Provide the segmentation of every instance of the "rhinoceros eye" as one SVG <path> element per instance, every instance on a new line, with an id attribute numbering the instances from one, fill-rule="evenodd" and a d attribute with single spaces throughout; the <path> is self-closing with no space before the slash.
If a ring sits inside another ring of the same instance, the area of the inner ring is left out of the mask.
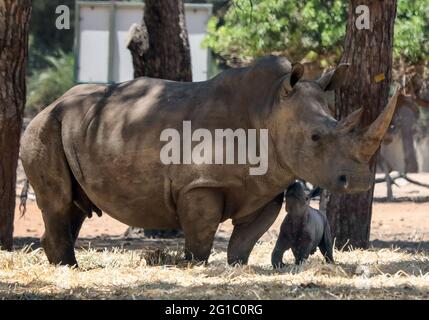
<path id="1" fill-rule="evenodd" d="M 311 137 L 312 141 L 316 142 L 320 140 L 321 139 L 321 135 L 316 133 L 317 134 L 313 134 Z"/>

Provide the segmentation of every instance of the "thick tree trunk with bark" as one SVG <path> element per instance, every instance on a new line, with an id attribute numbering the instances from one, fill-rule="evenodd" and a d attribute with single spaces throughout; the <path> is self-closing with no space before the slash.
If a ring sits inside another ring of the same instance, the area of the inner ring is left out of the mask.
<path id="1" fill-rule="evenodd" d="M 31 0 L 0 0 L 0 7 L 0 244 L 3 249 L 12 250 L 13 242 L 13 227 L 16 191 L 16 174 L 23 112 L 26 99 L 26 86 L 25 81 L 28 46 L 28 32 L 31 9 Z"/>
<path id="2" fill-rule="evenodd" d="M 145 0 L 145 11 L 143 24 L 133 31 L 129 44 L 129 48 L 132 52 L 134 68 L 134 74 L 135 78 L 143 76 L 178 81 L 188 82 L 192 81 L 192 74 L 190 48 L 187 29 L 186 28 L 184 4 L 182 0 Z"/>
<path id="3" fill-rule="evenodd" d="M 344 52 L 341 62 L 351 64 L 348 77 L 344 87 L 336 92 L 336 118 L 342 119 L 359 107 L 364 107 L 363 125 L 368 125 L 377 117 L 388 102 L 389 88 L 392 78 L 392 55 L 394 23 L 396 15 L 396 0 L 383 1 L 363 0 L 349 0 L 349 14 Z M 326 204 L 326 210 L 336 242 L 338 249 L 348 245 L 361 248 L 367 248 L 369 244 L 370 228 L 372 212 L 373 187 L 370 191 L 355 195 L 347 195 L 331 194 Z M 355 23 L 358 16 L 355 12 L 359 4 L 368 6 L 370 13 L 370 29 L 359 30 Z M 370 162 L 371 170 L 375 173 L 376 155 Z"/>

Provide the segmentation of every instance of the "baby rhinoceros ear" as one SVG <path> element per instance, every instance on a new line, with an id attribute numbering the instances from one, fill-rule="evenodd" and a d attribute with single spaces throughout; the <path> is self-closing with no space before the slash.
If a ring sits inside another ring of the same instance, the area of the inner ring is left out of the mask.
<path id="1" fill-rule="evenodd" d="M 313 189 L 310 193 L 308 197 L 310 198 L 308 199 L 313 199 L 321 195 L 322 191 L 323 190 L 319 187 L 317 187 Z"/>

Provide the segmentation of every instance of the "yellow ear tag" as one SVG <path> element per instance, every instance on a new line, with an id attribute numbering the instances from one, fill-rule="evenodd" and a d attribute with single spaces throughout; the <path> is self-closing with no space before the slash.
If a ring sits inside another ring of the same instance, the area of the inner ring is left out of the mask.
<path id="1" fill-rule="evenodd" d="M 384 74 L 379 74 L 374 77 L 376 83 L 378 83 L 384 81 L 386 79 Z"/>

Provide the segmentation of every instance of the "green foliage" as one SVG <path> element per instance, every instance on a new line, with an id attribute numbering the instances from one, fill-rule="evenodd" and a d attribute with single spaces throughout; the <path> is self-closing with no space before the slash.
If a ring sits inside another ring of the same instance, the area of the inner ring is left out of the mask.
<path id="1" fill-rule="evenodd" d="M 395 26 L 395 45 L 394 50 L 395 58 L 399 59 L 401 56 L 406 63 L 417 63 L 429 59 L 429 0 L 398 0 L 397 18 Z"/>
<path id="2" fill-rule="evenodd" d="M 50 66 L 47 68 L 35 73 L 28 79 L 28 85 L 27 112 L 33 114 L 40 111 L 54 101 L 72 87 L 74 86 L 74 81 L 73 77 L 74 71 L 74 59 L 73 54 L 60 53 L 59 57 L 47 57 L 46 59 Z"/>
<path id="3" fill-rule="evenodd" d="M 215 17 L 210 20 L 205 45 L 228 61 L 236 59 L 242 61 L 275 52 L 281 52 L 286 54 L 294 60 L 300 60 L 305 57 L 329 56 L 340 57 L 346 28 L 347 18 L 348 1 L 340 0 L 319 0 L 297 1 L 271 0 L 234 0 L 223 18 Z M 429 47 L 429 0 L 398 0 L 398 16 L 395 28 L 395 58 L 402 56 L 407 63 L 415 63 L 428 57 Z"/>
<path id="4" fill-rule="evenodd" d="M 36 0 L 32 2 L 32 12 L 30 24 L 29 58 L 28 67 L 29 74 L 49 66 L 49 61 L 44 57 L 49 56 L 59 56 L 60 52 L 72 53 L 74 41 L 74 20 L 75 0 Z M 66 5 L 70 8 L 71 30 L 59 30 L 55 27 L 55 23 L 58 16 L 55 11 L 58 5 Z"/>
<path id="5" fill-rule="evenodd" d="M 340 0 L 322 1 L 324 0 L 301 1 L 265 0 L 235 0 L 222 21 L 217 16 L 211 19 L 208 26 L 208 35 L 204 43 L 216 53 L 227 59 L 236 58 L 240 60 L 257 57 L 274 52 L 285 52 L 294 59 L 301 59 L 311 51 L 323 53 L 336 49 L 340 44 L 345 33 L 345 24 L 347 5 L 344 1 Z"/>

